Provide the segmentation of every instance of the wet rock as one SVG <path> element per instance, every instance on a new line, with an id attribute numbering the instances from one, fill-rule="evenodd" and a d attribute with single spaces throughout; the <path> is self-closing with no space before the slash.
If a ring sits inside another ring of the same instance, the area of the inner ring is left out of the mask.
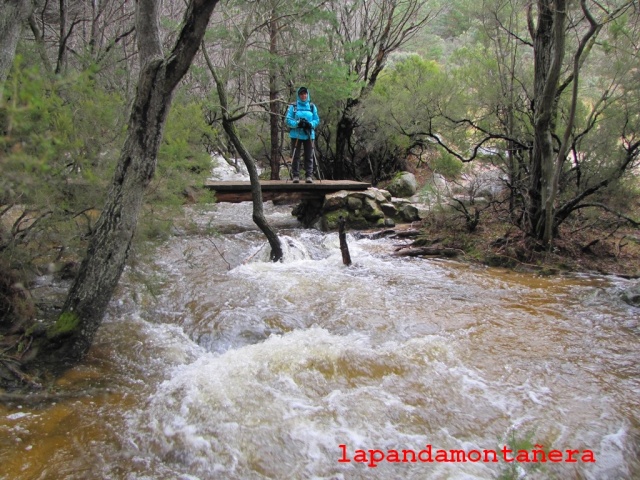
<path id="1" fill-rule="evenodd" d="M 390 202 L 386 202 L 379 205 L 381 209 L 387 217 L 395 217 L 399 214 L 398 209 L 393 203 Z"/>
<path id="2" fill-rule="evenodd" d="M 624 301 L 630 305 L 636 307 L 640 307 L 640 282 L 636 282 L 636 284 L 631 286 L 621 293 L 621 297 L 623 301 Z"/>
<path id="3" fill-rule="evenodd" d="M 350 198 L 348 191 L 344 190 L 335 193 L 329 194 L 325 196 L 323 207 L 323 211 L 330 211 L 338 209 L 344 207 L 347 201 L 347 198 Z"/>
<path id="4" fill-rule="evenodd" d="M 349 196 L 347 199 L 347 205 L 349 210 L 355 211 L 361 209 L 363 205 L 363 203 L 361 199 L 353 197 L 354 196 Z"/>
<path id="5" fill-rule="evenodd" d="M 363 202 L 362 207 L 362 214 L 367 220 L 375 222 L 380 219 L 384 219 L 385 216 L 383 212 L 377 202 L 367 197 Z"/>
<path id="6" fill-rule="evenodd" d="M 293 214 L 307 226 L 318 224 L 323 231 L 337 230 L 340 216 L 346 219 L 347 228 L 354 229 L 382 228 L 392 226 L 397 223 L 417 221 L 425 218 L 429 210 L 421 205 L 413 206 L 410 201 L 404 198 L 393 197 L 389 191 L 375 188 L 370 188 L 364 191 L 350 192 L 342 191 L 327 195 L 319 209 L 304 202 L 294 209 Z M 310 223 L 309 218 L 315 213 L 315 220 Z"/>
<path id="7" fill-rule="evenodd" d="M 387 189 L 392 195 L 397 197 L 408 198 L 414 195 L 417 190 L 417 182 L 415 176 L 409 172 L 399 172 L 387 187 Z"/>
<path id="8" fill-rule="evenodd" d="M 322 226 L 322 230 L 326 231 L 337 230 L 339 225 L 339 221 L 340 217 L 347 219 L 349 219 L 349 211 L 345 209 L 340 209 L 329 212 L 325 212 L 322 217 L 321 226 Z M 353 228 L 351 224 L 348 225 Z"/>
<path id="9" fill-rule="evenodd" d="M 325 203 L 314 199 L 309 200 L 304 200 L 297 205 L 292 211 L 292 215 L 296 217 L 304 226 L 308 228 L 314 225 L 320 217 L 322 212 L 325 211 L 326 198 Z M 335 201 L 332 205 L 332 210 L 337 207 L 339 202 Z"/>

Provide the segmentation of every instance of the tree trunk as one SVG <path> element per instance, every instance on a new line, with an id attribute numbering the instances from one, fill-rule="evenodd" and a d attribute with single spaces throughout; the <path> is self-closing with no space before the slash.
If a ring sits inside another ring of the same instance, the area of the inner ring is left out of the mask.
<path id="1" fill-rule="evenodd" d="M 529 232 L 534 238 L 542 240 L 544 236 L 546 218 L 545 206 L 555 199 L 550 198 L 554 169 L 553 131 L 555 122 L 557 93 L 564 53 L 566 6 L 566 0 L 538 0 L 538 22 L 534 37 L 534 141 L 530 174 L 529 199 Z"/>
<path id="2" fill-rule="evenodd" d="M 339 239 L 340 249 L 342 254 L 343 264 L 347 266 L 351 266 L 352 262 L 350 255 L 348 244 L 346 238 L 346 233 L 345 229 L 346 223 L 346 219 L 340 215 L 339 222 Z"/>
<path id="3" fill-rule="evenodd" d="M 548 187 L 549 193 L 545 207 L 546 216 L 545 223 L 545 229 L 543 233 L 543 244 L 550 245 L 557 228 L 556 207 L 555 203 L 558 192 L 560 178 L 569 147 L 571 135 L 575 119 L 578 101 L 579 76 L 582 56 L 587 44 L 594 35 L 596 35 L 600 27 L 588 10 L 586 6 L 585 0 L 581 0 L 581 8 L 591 27 L 582 38 L 573 59 L 572 84 L 572 92 L 569 115 L 566 121 L 565 132 L 563 137 L 553 165 Z"/>
<path id="4" fill-rule="evenodd" d="M 0 102 L 2 101 L 4 86 L 7 77 L 12 66 L 18 42 L 24 21 L 29 17 L 33 8 L 32 0 L 3 0 L 0 4 Z"/>
<path id="5" fill-rule="evenodd" d="M 60 322 L 49 333 L 50 339 L 65 338 L 69 333 L 76 337 L 73 342 L 67 342 L 70 357 L 79 358 L 88 350 L 125 265 L 136 226 L 145 191 L 155 172 L 157 152 L 171 97 L 156 86 L 163 75 L 164 65 L 161 59 L 148 64 L 141 73 L 138 91 L 129 124 L 129 135 L 122 150 L 107 202 L 98 221 L 85 258 L 62 311 L 67 312 L 66 321 Z M 79 322 L 83 328 L 74 328 Z"/>
<path id="6" fill-rule="evenodd" d="M 280 240 L 276 233 L 268 223 L 264 215 L 262 195 L 259 177 L 254 160 L 238 136 L 234 122 L 228 118 L 223 116 L 223 127 L 228 136 L 246 165 L 250 178 L 252 189 L 253 212 L 252 217 L 254 222 L 266 236 L 271 248 L 270 259 L 274 262 L 281 260 L 283 256 L 283 252 Z"/>
<path id="7" fill-rule="evenodd" d="M 32 12 L 28 20 L 31 30 L 34 36 L 36 50 L 37 50 L 44 67 L 44 68 L 48 75 L 50 75 L 53 73 L 53 69 L 51 63 L 47 54 L 45 42 L 43 33 L 40 29 L 35 17 L 35 14 Z"/>
<path id="8" fill-rule="evenodd" d="M 67 0 L 59 0 L 59 34 L 58 51 L 57 62 L 55 72 L 57 74 L 63 73 L 66 71 L 67 57 L 67 53 L 66 44 L 68 36 L 67 33 Z"/>
<path id="9" fill-rule="evenodd" d="M 373 89 L 380 74 L 383 70 L 390 55 L 405 45 L 429 20 L 432 14 L 425 0 L 383 0 L 376 2 L 356 2 L 351 6 L 343 8 L 342 2 L 329 2 L 335 6 L 339 25 L 338 30 L 345 45 L 352 45 L 352 38 L 358 38 L 361 43 L 360 54 L 347 61 L 350 69 L 350 74 L 355 76 L 362 85 L 356 95 L 348 99 L 337 126 L 335 156 L 332 160 L 331 178 L 337 180 L 355 176 L 357 172 L 354 155 L 354 132 L 357 125 L 353 115 L 353 108 Z"/>
<path id="10" fill-rule="evenodd" d="M 271 248 L 270 259 L 274 262 L 281 260 L 283 256 L 283 252 L 280 240 L 275 231 L 269 225 L 264 215 L 261 187 L 255 161 L 238 136 L 234 121 L 229 112 L 227 93 L 224 85 L 222 81 L 218 76 L 215 69 L 206 52 L 206 50 L 203 46 L 203 52 L 205 59 L 215 81 L 218 95 L 222 112 L 222 120 L 223 128 L 246 166 L 250 177 L 253 206 L 253 213 L 252 217 L 254 222 L 266 236 Z"/>
<path id="11" fill-rule="evenodd" d="M 58 321 L 47 332 L 48 350 L 59 359 L 77 360 L 84 356 L 91 344 L 126 263 L 146 189 L 155 174 L 157 154 L 174 89 L 188 69 L 199 47 L 217 0 L 191 0 L 185 13 L 184 24 L 173 49 L 165 59 L 162 55 L 158 22 L 159 0 L 138 0 L 136 23 L 142 67 L 136 96 L 129 119 L 128 134 L 123 147 L 106 204 L 103 209 L 79 272 L 71 288 Z"/>
<path id="12" fill-rule="evenodd" d="M 349 178 L 349 173 L 346 166 L 353 161 L 352 156 L 352 139 L 354 130 L 356 125 L 352 115 L 352 109 L 358 104 L 358 99 L 349 99 L 338 123 L 336 131 L 336 146 L 335 157 L 332 163 L 331 174 L 330 179 L 336 180 L 340 180 Z"/>
<path id="13" fill-rule="evenodd" d="M 560 178 L 568 151 L 578 103 L 579 74 L 584 55 L 589 51 L 588 45 L 602 27 L 589 12 L 585 0 L 580 1 L 581 10 L 590 25 L 582 37 L 573 58 L 573 68 L 569 79 L 560 87 L 559 80 L 565 51 L 566 25 L 568 1 L 564 0 L 538 0 L 538 26 L 534 36 L 535 75 L 534 84 L 534 144 L 531 170 L 532 174 L 530 188 L 530 233 L 544 245 L 550 247 L 559 224 L 556 209 Z M 567 116 L 564 133 L 555 152 L 552 137 L 554 133 L 558 99 L 563 89 L 573 82 L 570 109 Z M 622 8 L 611 14 L 612 19 Z"/>
<path id="14" fill-rule="evenodd" d="M 279 180 L 280 160 L 279 126 L 280 126 L 277 84 L 277 71 L 275 61 L 277 54 L 277 36 L 278 30 L 275 10 L 271 12 L 271 17 L 269 23 L 270 49 L 269 84 L 270 110 L 270 139 L 271 149 L 270 147 L 271 180 Z"/>
<path id="15" fill-rule="evenodd" d="M 411 247 L 399 249 L 393 254 L 397 256 L 417 257 L 422 256 L 436 256 L 449 258 L 458 256 L 465 253 L 463 251 L 455 248 L 443 247 Z"/>

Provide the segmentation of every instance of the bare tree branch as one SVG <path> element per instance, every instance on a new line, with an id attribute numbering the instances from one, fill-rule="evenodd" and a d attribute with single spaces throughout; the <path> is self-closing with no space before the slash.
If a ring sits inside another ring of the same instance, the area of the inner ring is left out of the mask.
<path id="1" fill-rule="evenodd" d="M 602 209 L 626 221 L 636 228 L 640 228 L 640 220 L 636 220 L 631 218 L 612 208 L 604 204 L 597 202 L 591 202 L 577 205 L 574 209 L 574 211 L 579 209 L 593 207 Z"/>

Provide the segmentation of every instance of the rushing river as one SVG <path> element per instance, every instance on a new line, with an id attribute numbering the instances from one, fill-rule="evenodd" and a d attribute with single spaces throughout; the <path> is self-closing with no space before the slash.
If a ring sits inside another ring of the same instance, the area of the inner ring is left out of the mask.
<path id="1" fill-rule="evenodd" d="M 393 257 L 393 240 L 348 239 L 354 266 L 343 267 L 337 235 L 299 229 L 288 208 L 266 204 L 269 221 L 277 227 L 286 245 L 286 261 L 274 264 L 265 261 L 264 237 L 252 225 L 250 204 L 217 205 L 212 212 L 191 213 L 198 223 L 219 228 L 221 236 L 179 235 L 158 250 L 154 262 L 126 272 L 87 360 L 61 377 L 55 393 L 45 400 L 0 405 L 0 479 L 456 479 L 545 478 L 640 479 L 640 341 L 639 311 L 623 303 L 617 295 L 627 283 L 621 279 L 592 276 L 541 277 L 447 261 Z M 506 462 L 503 448 L 514 452 L 544 450 L 545 463 Z M 434 461 L 439 450 L 459 455 Z M 394 460 L 392 452 L 405 450 L 405 462 Z M 487 454 L 498 452 L 497 463 Z"/>

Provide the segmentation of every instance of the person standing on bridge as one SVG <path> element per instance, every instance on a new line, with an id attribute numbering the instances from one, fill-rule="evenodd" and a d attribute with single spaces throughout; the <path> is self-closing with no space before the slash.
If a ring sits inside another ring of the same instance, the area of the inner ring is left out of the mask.
<path id="1" fill-rule="evenodd" d="M 306 183 L 313 183 L 314 152 L 313 145 L 315 138 L 315 130 L 320 121 L 316 107 L 310 100 L 310 95 L 308 89 L 302 85 L 297 91 L 297 101 L 293 104 L 289 105 L 286 117 L 286 122 L 290 129 L 291 146 L 293 154 L 292 165 L 293 183 L 298 183 L 300 176 L 300 152 L 304 151 L 304 167 L 306 175 Z"/>

